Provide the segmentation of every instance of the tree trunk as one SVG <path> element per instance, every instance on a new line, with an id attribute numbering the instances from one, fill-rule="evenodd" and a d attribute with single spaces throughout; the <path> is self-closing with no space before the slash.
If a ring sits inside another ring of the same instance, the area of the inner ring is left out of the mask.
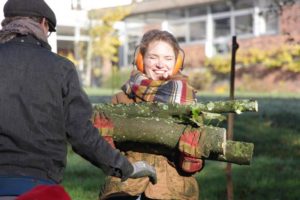
<path id="1" fill-rule="evenodd" d="M 102 83 L 106 82 L 110 77 L 112 72 L 112 63 L 110 58 L 102 57 Z"/>
<path id="2" fill-rule="evenodd" d="M 84 81 L 84 85 L 90 87 L 88 86 L 92 86 L 91 85 L 92 68 L 92 42 L 91 40 L 93 39 L 89 39 L 88 44 L 87 51 L 86 60 L 87 64 L 85 77 Z"/>

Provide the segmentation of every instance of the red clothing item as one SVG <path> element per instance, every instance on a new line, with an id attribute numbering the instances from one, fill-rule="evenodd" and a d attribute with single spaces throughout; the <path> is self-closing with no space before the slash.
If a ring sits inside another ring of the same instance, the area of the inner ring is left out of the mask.
<path id="1" fill-rule="evenodd" d="M 18 197 L 17 200 L 71 200 L 70 196 L 68 194 L 64 189 L 62 186 L 56 185 L 50 185 L 52 186 L 46 185 L 40 185 L 35 187 L 31 190 L 30 191 L 23 194 Z"/>
<path id="2" fill-rule="evenodd" d="M 112 135 L 113 133 L 114 126 L 112 121 L 102 113 L 100 112 L 93 116 L 93 124 L 97 129 L 98 127 L 99 132 L 102 136 L 114 149 L 116 148 L 114 143 Z"/>
<path id="3" fill-rule="evenodd" d="M 181 136 L 179 140 L 179 149 L 180 153 L 179 164 L 183 171 L 187 172 L 188 173 L 194 173 L 202 170 L 202 169 L 204 165 L 204 160 L 200 159 L 201 157 L 201 142 L 200 140 L 201 136 L 201 132 L 196 129 L 187 129 Z"/>

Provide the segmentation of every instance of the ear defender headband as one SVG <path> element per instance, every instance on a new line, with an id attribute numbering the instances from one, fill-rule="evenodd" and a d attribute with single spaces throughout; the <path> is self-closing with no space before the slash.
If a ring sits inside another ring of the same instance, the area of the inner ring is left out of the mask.
<path id="1" fill-rule="evenodd" d="M 183 69 L 183 66 L 185 54 L 183 50 L 181 49 L 179 49 L 179 53 L 178 53 L 174 69 L 173 70 L 172 75 L 174 75 L 178 73 L 179 71 Z M 145 72 L 144 70 L 143 57 L 141 53 L 138 49 L 138 46 L 135 50 L 134 56 L 135 54 L 135 62 L 132 64 L 135 64 L 138 70 L 143 73 Z M 137 51 L 137 55 L 136 53 Z"/>

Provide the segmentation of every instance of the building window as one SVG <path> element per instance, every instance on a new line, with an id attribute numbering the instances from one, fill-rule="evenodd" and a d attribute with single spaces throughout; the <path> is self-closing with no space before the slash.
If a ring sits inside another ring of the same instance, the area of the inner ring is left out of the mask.
<path id="1" fill-rule="evenodd" d="M 227 43 L 228 42 L 224 42 L 220 43 L 214 43 L 213 48 L 214 46 L 214 54 L 228 54 L 230 51 L 230 49 Z"/>
<path id="2" fill-rule="evenodd" d="M 249 15 L 235 16 L 235 34 L 240 35 L 253 34 L 253 15 L 251 14 L 247 14 Z"/>
<path id="3" fill-rule="evenodd" d="M 75 32 L 75 28 L 72 26 L 59 26 L 61 27 L 57 30 L 57 34 L 61 36 L 67 36 L 74 37 Z"/>
<path id="4" fill-rule="evenodd" d="M 71 0 L 71 9 L 74 10 L 81 10 L 82 9 L 81 0 Z"/>
<path id="5" fill-rule="evenodd" d="M 180 43 L 187 43 L 191 42 L 196 43 L 205 43 L 207 55 L 223 54 L 230 51 L 229 50 L 228 42 L 233 34 L 243 38 L 250 37 L 254 35 L 269 34 L 273 34 L 278 33 L 279 27 L 279 17 L 274 13 L 268 12 L 268 6 L 271 5 L 274 0 L 232 0 L 220 1 L 213 3 L 206 1 L 204 1 L 209 3 L 203 3 L 200 1 L 194 5 L 175 9 L 159 10 L 159 4 L 156 9 L 160 11 L 128 17 L 125 21 L 132 24 L 140 22 L 141 27 L 146 26 L 147 21 L 152 20 L 156 21 L 158 25 L 161 25 L 162 29 L 170 31 Z M 128 49 L 125 50 L 127 54 Z"/>
<path id="6" fill-rule="evenodd" d="M 231 33 L 230 18 L 229 17 L 218 19 L 214 19 L 213 23 L 214 29 L 214 36 L 215 38 L 222 37 L 228 37 L 232 34 Z"/>
<path id="7" fill-rule="evenodd" d="M 176 9 L 172 10 L 168 10 L 167 13 L 167 19 L 171 20 L 180 19 L 184 18 L 185 16 L 185 14 L 184 9 Z"/>
<path id="8" fill-rule="evenodd" d="M 141 14 L 137 15 L 133 15 L 125 18 L 125 22 L 128 23 L 132 23 L 130 22 L 137 23 L 144 23 L 145 21 L 145 16 L 144 14 Z"/>
<path id="9" fill-rule="evenodd" d="M 254 7 L 254 1 L 248 0 L 235 0 L 237 1 L 233 1 L 233 6 L 235 10 L 245 9 L 249 9 Z"/>
<path id="10" fill-rule="evenodd" d="M 218 3 L 215 3 L 211 5 L 211 12 L 214 13 L 225 12 L 229 12 L 230 10 L 230 5 L 226 2 L 222 2 Z"/>
<path id="11" fill-rule="evenodd" d="M 135 57 L 134 59 L 135 54 L 134 56 L 137 47 L 137 43 L 138 43 L 139 38 L 140 37 L 131 35 L 129 36 L 128 37 L 128 55 L 127 60 L 128 58 L 128 64 L 130 64 L 134 61 Z"/>
<path id="12" fill-rule="evenodd" d="M 192 7 L 188 8 L 189 17 L 193 17 L 206 15 L 207 13 L 207 6 L 203 5 L 199 5 L 201 6 Z"/>
<path id="13" fill-rule="evenodd" d="M 189 24 L 190 28 L 190 40 L 193 41 L 205 40 L 206 38 L 206 22 L 204 21 L 195 21 L 197 22 L 192 22 Z"/>
<path id="14" fill-rule="evenodd" d="M 279 24 L 278 14 L 273 12 L 266 12 L 268 13 L 264 13 L 263 16 L 265 23 L 266 27 L 266 31 L 264 32 L 269 33 L 276 33 L 278 32 Z"/>
<path id="15" fill-rule="evenodd" d="M 187 42 L 186 37 L 187 24 L 185 23 L 170 23 L 169 26 L 169 31 L 174 35 L 178 42 Z"/>
<path id="16" fill-rule="evenodd" d="M 166 12 L 155 12 L 151 13 L 147 13 L 145 16 L 148 22 L 153 22 L 162 21 L 166 19 Z"/>

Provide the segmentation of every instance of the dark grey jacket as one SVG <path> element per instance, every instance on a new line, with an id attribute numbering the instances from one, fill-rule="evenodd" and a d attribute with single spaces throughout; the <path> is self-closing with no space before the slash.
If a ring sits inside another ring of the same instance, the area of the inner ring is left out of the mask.
<path id="1" fill-rule="evenodd" d="M 20 36 L 8 42 L 0 45 L 0 175 L 22 175 L 50 179 L 60 183 L 66 165 L 67 141 L 69 141 L 75 151 L 93 164 L 101 168 L 106 174 L 125 178 L 129 176 L 133 170 L 132 166 L 124 156 L 120 154 L 118 150 L 114 150 L 103 138 L 99 136 L 98 130 L 94 128 L 90 120 L 92 113 L 92 108 L 87 96 L 81 89 L 77 73 L 74 66 L 70 61 L 51 52 L 49 45 L 38 40 L 31 36 Z"/>

